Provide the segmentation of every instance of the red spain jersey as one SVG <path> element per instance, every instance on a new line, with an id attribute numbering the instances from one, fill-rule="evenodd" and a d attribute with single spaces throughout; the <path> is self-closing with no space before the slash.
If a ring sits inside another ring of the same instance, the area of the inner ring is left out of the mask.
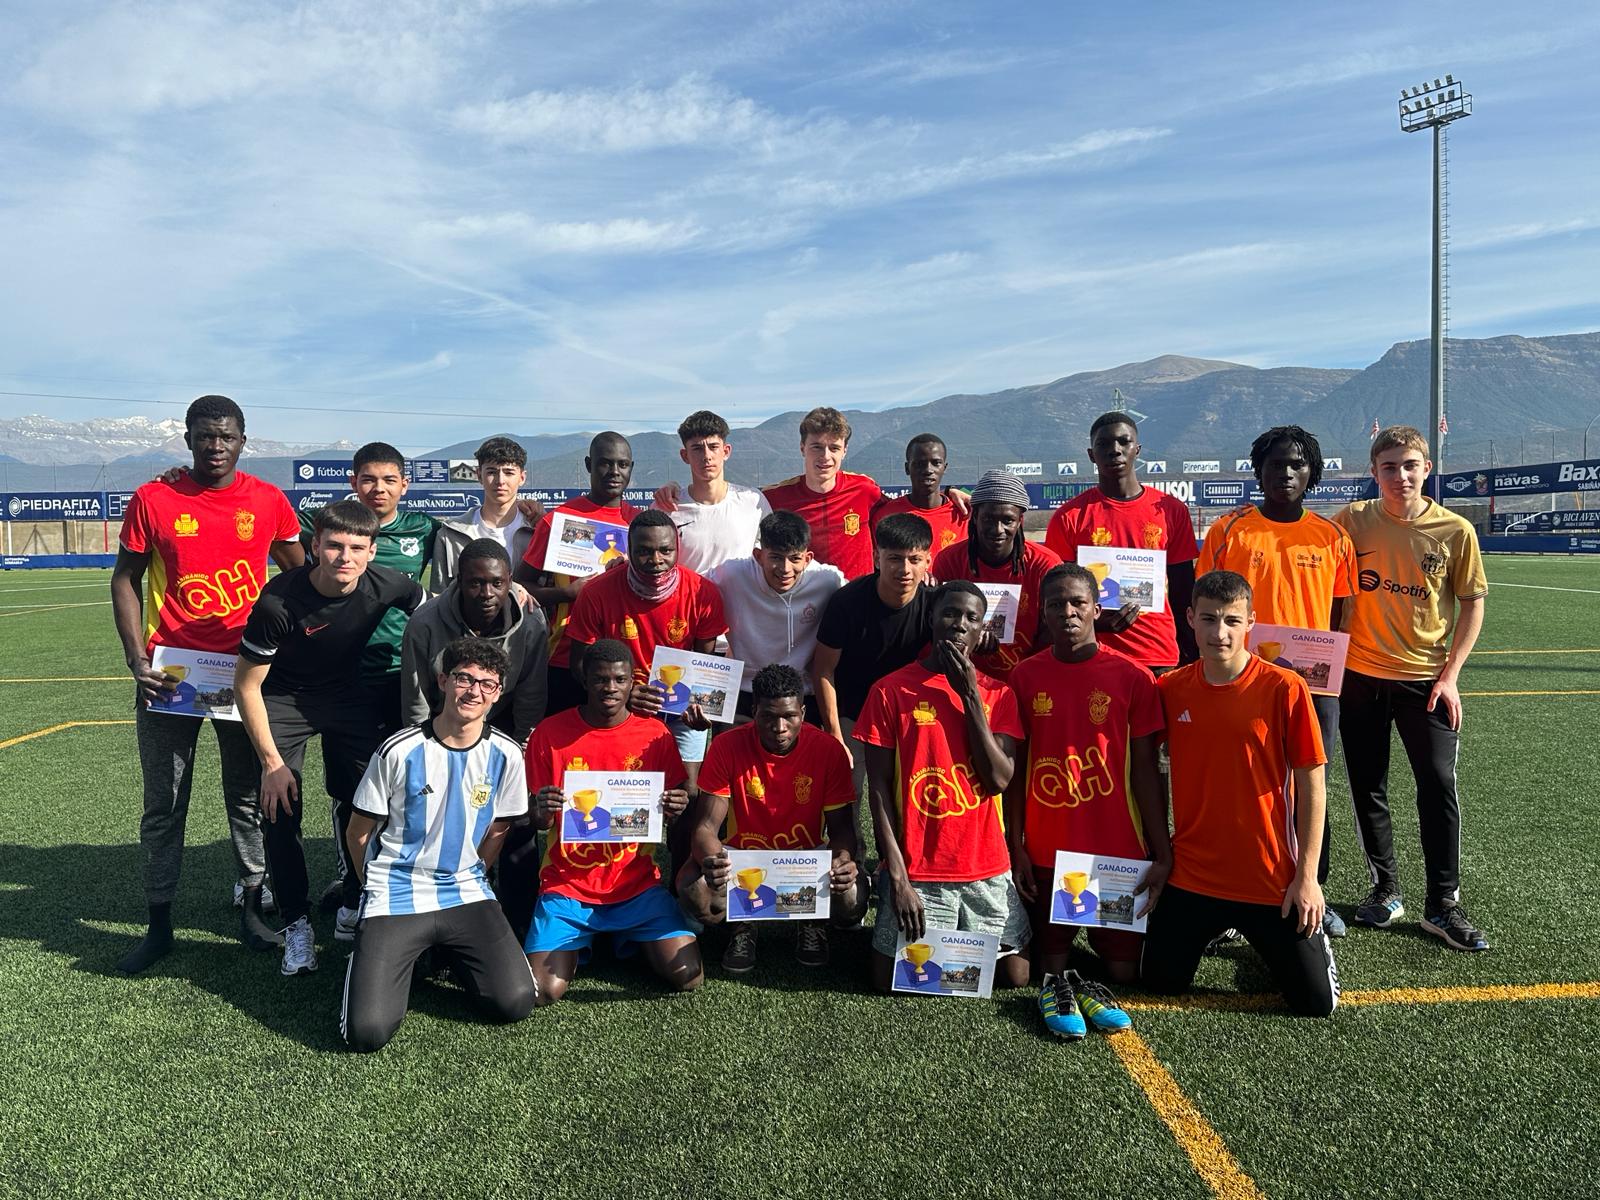
<path id="1" fill-rule="evenodd" d="M 1129 779 L 1129 752 L 1132 738 L 1160 733 L 1164 723 L 1155 679 L 1147 669 L 1104 646 L 1082 663 L 1062 662 L 1048 649 L 1021 662 L 1010 677 L 1027 740 L 1026 787 L 1024 838 L 1030 861 L 1041 867 L 1051 868 L 1060 850 L 1135 858 L 1146 858 L 1147 850 Z"/>
<path id="2" fill-rule="evenodd" d="M 785 756 L 764 749 L 755 723 L 746 723 L 712 739 L 697 779 L 700 791 L 729 798 L 725 846 L 736 849 L 813 849 L 827 844 L 825 813 L 853 805 L 855 798 L 850 761 L 838 741 L 815 726 L 802 724 L 797 745 Z"/>
<path id="3" fill-rule="evenodd" d="M 936 508 L 926 509 L 913 506 L 909 493 L 899 498 L 884 500 L 870 515 L 870 526 L 874 533 L 878 525 L 885 517 L 899 513 L 909 513 L 927 521 L 932 531 L 932 554 L 937 555 L 942 551 L 967 537 L 971 510 L 958 514 L 955 505 L 947 498 Z"/>
<path id="4" fill-rule="evenodd" d="M 975 770 L 966 733 L 965 709 L 944 676 L 914 662 L 875 684 L 853 732 L 860 741 L 896 751 L 896 804 L 899 811 L 902 849 L 909 879 L 930 882 L 971 882 L 999 876 L 1010 868 L 1000 795 L 985 795 Z M 993 733 L 1022 736 L 1013 692 L 1005 685 L 980 673 L 979 691 Z"/>
<path id="5" fill-rule="evenodd" d="M 226 488 L 204 488 L 186 471 L 175 485 L 154 480 L 141 486 L 128 502 L 119 541 L 127 551 L 149 555 L 144 609 L 146 653 L 158 645 L 228 654 L 237 654 L 243 627 L 266 581 L 269 549 L 274 542 L 295 542 L 299 535 L 298 518 L 284 493 L 273 485 L 240 471 Z"/>
<path id="6" fill-rule="evenodd" d="M 522 560 L 537 571 L 543 571 L 554 514 L 561 513 L 582 516 L 593 516 L 615 524 L 628 525 L 640 511 L 624 501 L 616 508 L 600 506 L 585 495 L 563 503 L 543 516 L 534 530 Z M 570 616 L 571 605 L 564 603 L 557 606 L 554 612 L 546 612 L 549 624 L 550 665 L 556 667 L 569 666 L 570 647 L 563 636 Z M 557 585 L 564 586 L 571 583 L 574 577 L 553 573 L 552 578 Z M 624 565 L 615 570 L 626 570 Z"/>
<path id="7" fill-rule="evenodd" d="M 1307 683 L 1298 675 L 1251 654 L 1243 672 L 1227 685 L 1207 682 L 1200 661 L 1163 675 L 1157 685 L 1163 706 L 1171 761 L 1173 886 L 1204 895 L 1255 904 L 1280 904 L 1293 879 L 1299 853 L 1290 789 L 1291 771 L 1327 762 Z"/>
<path id="8" fill-rule="evenodd" d="M 976 656 L 974 662 L 979 670 L 1001 680 L 1006 680 L 1014 666 L 1034 653 L 1040 620 L 1040 588 L 1044 575 L 1062 560 L 1055 552 L 1037 543 L 1025 541 L 1023 567 L 1020 575 L 1013 574 L 1011 566 L 993 567 L 979 559 L 976 572 L 970 566 L 967 540 L 952 545 L 937 556 L 932 567 L 932 576 L 941 582 L 960 579 L 981 583 L 1017 584 L 1021 588 L 1014 641 L 1010 644 L 999 646 L 994 654 Z"/>
<path id="9" fill-rule="evenodd" d="M 710 641 L 729 631 L 719 590 L 710 581 L 686 568 L 679 568 L 680 581 L 674 595 L 654 605 L 638 597 L 629 586 L 627 566 L 609 570 L 586 585 L 573 605 L 567 628 L 569 642 L 589 645 L 608 637 L 627 643 L 633 655 L 635 684 L 643 685 L 648 679 L 651 662 L 657 645 L 691 651 L 697 641 Z"/>
<path id="10" fill-rule="evenodd" d="M 530 799 L 545 786 L 561 787 L 565 771 L 664 772 L 667 790 L 682 785 L 686 775 L 672 734 L 663 722 L 630 713 L 624 722 L 613 728 L 595 728 L 583 718 L 581 709 L 570 709 L 545 719 L 536 727 L 525 750 L 526 781 Z M 562 843 L 556 821 L 545 834 L 546 845 L 540 868 L 540 890 L 591 904 L 613 904 L 632 899 L 660 881 L 660 872 L 650 853 L 639 854 L 639 843 Z"/>
<path id="11" fill-rule="evenodd" d="M 811 533 L 811 548 L 817 560 L 837 566 L 849 580 L 871 573 L 874 569 L 870 517 L 884 497 L 879 485 L 868 476 L 839 471 L 833 491 L 824 493 L 811 490 L 803 474 L 762 490 L 773 511 L 788 510 L 807 520 Z"/>
<path id="12" fill-rule="evenodd" d="M 1058 509 L 1047 526 L 1045 544 L 1066 562 L 1076 562 L 1079 546 L 1107 546 L 1138 549 L 1163 549 L 1168 567 L 1197 559 L 1198 550 L 1188 509 L 1183 503 L 1161 490 L 1145 485 L 1139 496 L 1124 501 L 1107 496 L 1098 486 L 1087 490 Z M 1098 634 L 1100 642 L 1151 668 L 1173 666 L 1178 662 L 1178 642 L 1169 596 L 1161 612 L 1141 612 L 1134 624 L 1121 634 Z"/>

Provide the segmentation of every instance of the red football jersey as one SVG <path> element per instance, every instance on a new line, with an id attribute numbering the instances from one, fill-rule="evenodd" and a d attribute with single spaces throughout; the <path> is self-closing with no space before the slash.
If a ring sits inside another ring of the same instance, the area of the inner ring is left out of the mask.
<path id="1" fill-rule="evenodd" d="M 843 747 L 832 736 L 811 725 L 802 725 L 798 742 L 788 755 L 777 755 L 763 748 L 756 725 L 750 722 L 713 738 L 697 778 L 700 791 L 729 798 L 725 845 L 735 849 L 815 849 L 828 843 L 824 813 L 853 805 L 855 797 L 851 767 Z"/>
<path id="2" fill-rule="evenodd" d="M 931 548 L 934 555 L 967 537 L 971 509 L 958 514 L 955 505 L 946 498 L 940 506 L 930 509 L 919 508 L 913 505 L 908 494 L 899 498 L 885 500 L 871 513 L 870 524 L 873 532 L 885 517 L 899 513 L 908 513 L 920 517 L 929 523 L 933 535 Z"/>
<path id="3" fill-rule="evenodd" d="M 295 542 L 299 535 L 298 518 L 282 490 L 242 471 L 227 488 L 203 488 L 186 471 L 175 485 L 154 480 L 141 486 L 128 501 L 119 542 L 128 551 L 149 555 L 144 611 L 147 654 L 158 645 L 236 655 L 244 625 L 266 581 L 269 548 L 273 542 Z"/>
<path id="4" fill-rule="evenodd" d="M 656 646 L 661 645 L 683 650 L 693 650 L 695 642 L 715 639 L 728 631 L 720 593 L 712 582 L 685 568 L 679 568 L 679 586 L 669 599 L 652 605 L 638 597 L 629 586 L 627 567 L 617 567 L 590 581 L 574 603 L 567 629 L 568 641 L 588 645 L 607 637 L 625 642 L 633 652 L 636 685 L 646 683 Z"/>
<path id="5" fill-rule="evenodd" d="M 874 570 L 872 541 L 869 519 L 884 497 L 879 485 L 868 476 L 842 471 L 837 474 L 835 489 L 826 493 L 815 492 L 801 475 L 762 490 L 773 511 L 788 510 L 807 520 L 811 533 L 811 548 L 817 560 L 837 566 L 849 580 L 870 573 Z"/>
<path id="6" fill-rule="evenodd" d="M 967 541 L 960 541 L 936 556 L 931 573 L 940 582 L 962 579 L 980 583 L 1016 584 L 1020 589 L 1014 642 L 999 646 L 993 654 L 977 656 L 974 660 L 977 669 L 1004 681 L 1016 665 L 1034 653 L 1040 622 L 1040 587 L 1044 575 L 1061 561 L 1053 551 L 1037 543 L 1025 542 L 1022 574 L 1014 575 L 1010 566 L 992 567 L 978 559 L 978 569 L 974 573 L 969 562 Z"/>

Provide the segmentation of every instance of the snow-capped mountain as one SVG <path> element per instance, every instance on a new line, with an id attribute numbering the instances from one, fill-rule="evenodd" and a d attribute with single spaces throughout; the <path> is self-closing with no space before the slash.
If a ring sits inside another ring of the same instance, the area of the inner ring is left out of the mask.
<path id="1" fill-rule="evenodd" d="M 24 463 L 40 465 L 107 463 L 131 457 L 163 456 L 186 462 L 189 455 L 183 444 L 184 424 L 180 419 L 153 420 L 144 416 L 93 419 L 79 422 L 63 421 L 33 413 L 19 418 L 0 420 L 0 452 Z M 247 441 L 245 457 L 293 457 L 314 451 L 355 449 L 354 444 L 347 441 L 298 445 L 252 438 Z"/>

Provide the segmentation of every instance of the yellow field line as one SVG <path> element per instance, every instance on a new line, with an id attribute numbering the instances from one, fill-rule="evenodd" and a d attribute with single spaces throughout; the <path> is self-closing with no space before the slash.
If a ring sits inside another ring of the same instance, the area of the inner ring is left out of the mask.
<path id="1" fill-rule="evenodd" d="M 1264 1200 L 1263 1194 L 1204 1116 L 1188 1098 L 1145 1041 L 1135 1032 L 1127 1030 L 1107 1039 L 1126 1069 L 1143 1091 L 1151 1104 L 1203 1181 L 1216 1196 L 1232 1200 Z"/>
<path id="2" fill-rule="evenodd" d="M 91 677 L 46 677 L 0 678 L 0 684 L 27 684 L 50 683 L 79 682 L 108 682 L 131 679 L 130 675 L 119 675 L 117 676 Z"/>
<path id="3" fill-rule="evenodd" d="M 1339 998 L 1339 1006 L 1357 1007 L 1395 1004 L 1427 1004 L 1553 1000 L 1600 1000 L 1600 981 L 1514 985 L 1454 986 L 1425 988 L 1399 988 L 1343 991 Z M 1165 997 L 1150 997 L 1124 1002 L 1122 1008 L 1133 1011 L 1174 1012 L 1200 1010 L 1244 1012 L 1283 1007 L 1283 1001 L 1277 993 L 1218 993 L 1208 992 Z"/>
<path id="4" fill-rule="evenodd" d="M 80 727 L 128 725 L 135 722 L 131 719 L 117 719 L 115 720 L 89 720 L 65 722 L 11 738 L 0 742 L 0 751 L 31 740 L 69 729 Z"/>
<path id="5" fill-rule="evenodd" d="M 1540 696 L 1587 696 L 1600 695 L 1600 689 L 1591 690 L 1518 691 L 1472 691 L 1459 693 L 1463 697 L 1517 697 Z"/>

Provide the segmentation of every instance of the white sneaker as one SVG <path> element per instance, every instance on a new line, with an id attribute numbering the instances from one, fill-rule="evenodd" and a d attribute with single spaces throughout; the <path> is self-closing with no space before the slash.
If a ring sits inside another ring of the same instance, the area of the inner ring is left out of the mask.
<path id="1" fill-rule="evenodd" d="M 301 917 L 283 931 L 285 939 L 281 973 L 287 977 L 314 972 L 317 966 L 314 942 L 314 933 L 307 917 Z"/>
<path id="2" fill-rule="evenodd" d="M 269 884 L 264 881 L 261 887 L 261 909 L 264 912 L 276 910 L 276 901 Z M 236 880 L 233 890 L 233 906 L 237 909 L 242 909 L 244 896 L 244 885 Z"/>
<path id="3" fill-rule="evenodd" d="M 360 909 L 341 906 L 337 911 L 334 932 L 335 939 L 342 942 L 351 942 L 355 940 L 360 918 Z"/>

